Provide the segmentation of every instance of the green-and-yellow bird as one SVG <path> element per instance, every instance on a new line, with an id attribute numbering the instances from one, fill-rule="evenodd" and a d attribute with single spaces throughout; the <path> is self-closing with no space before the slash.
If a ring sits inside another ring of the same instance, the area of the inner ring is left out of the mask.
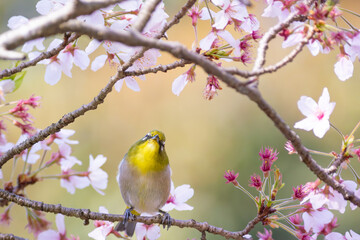
<path id="1" fill-rule="evenodd" d="M 123 199 L 128 207 L 125 212 L 125 218 L 123 222 L 119 222 L 115 228 L 118 231 L 125 231 L 128 236 L 132 236 L 135 230 L 136 222 L 128 222 L 129 218 L 140 213 L 147 213 L 152 214 L 160 212 L 165 214 L 163 223 L 170 224 L 170 216 L 166 213 L 160 210 L 165 204 L 170 194 L 171 182 L 171 172 L 168 157 L 165 151 L 165 136 L 161 131 L 153 130 L 144 137 L 131 146 L 127 153 L 124 157 L 119 166 L 119 170 L 117 178 Z"/>

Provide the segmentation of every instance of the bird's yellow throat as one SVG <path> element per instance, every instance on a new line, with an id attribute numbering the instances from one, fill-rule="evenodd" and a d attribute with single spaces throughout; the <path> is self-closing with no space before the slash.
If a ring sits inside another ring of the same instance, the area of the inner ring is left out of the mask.
<path id="1" fill-rule="evenodd" d="M 165 151 L 159 144 L 155 139 L 149 139 L 141 142 L 141 140 L 130 149 L 127 157 L 130 164 L 133 166 L 143 174 L 145 175 L 147 173 L 161 171 L 169 164 L 167 155 L 166 155 Z"/>

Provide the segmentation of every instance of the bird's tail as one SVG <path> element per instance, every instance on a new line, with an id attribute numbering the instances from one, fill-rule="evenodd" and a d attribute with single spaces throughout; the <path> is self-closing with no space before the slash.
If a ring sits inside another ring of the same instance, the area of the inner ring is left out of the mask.
<path id="1" fill-rule="evenodd" d="M 133 236 L 135 230 L 136 224 L 136 222 L 124 222 L 122 221 L 118 223 L 115 228 L 116 231 L 125 231 L 125 232 L 129 237 Z"/>

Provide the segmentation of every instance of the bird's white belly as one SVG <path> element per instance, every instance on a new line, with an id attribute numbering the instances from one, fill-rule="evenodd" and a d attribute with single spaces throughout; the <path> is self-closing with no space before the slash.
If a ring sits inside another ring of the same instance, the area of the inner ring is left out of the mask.
<path id="1" fill-rule="evenodd" d="M 168 166 L 163 170 L 159 172 L 150 172 L 145 175 L 141 174 L 128 163 L 129 162 L 123 160 L 120 165 L 119 169 L 119 173 L 117 178 L 119 183 L 121 192 L 125 202 L 129 207 L 134 207 L 135 210 L 140 213 L 146 212 L 147 213 L 154 213 L 158 212 L 161 207 L 165 204 L 169 196 L 170 192 L 171 181 L 170 176 L 170 167 Z"/>

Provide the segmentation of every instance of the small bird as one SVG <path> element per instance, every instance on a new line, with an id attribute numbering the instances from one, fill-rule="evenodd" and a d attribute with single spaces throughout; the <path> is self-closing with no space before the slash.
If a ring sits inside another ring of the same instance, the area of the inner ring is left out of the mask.
<path id="1" fill-rule="evenodd" d="M 124 221 L 118 223 L 114 230 L 119 231 L 125 231 L 127 235 L 131 237 L 135 231 L 136 221 L 128 222 L 129 219 L 142 213 L 154 214 L 159 212 L 164 214 L 162 223 L 169 227 L 171 222 L 170 215 L 160 209 L 165 205 L 170 194 L 171 182 L 171 172 L 168 157 L 165 151 L 165 136 L 160 130 L 151 131 L 133 145 L 130 148 L 119 165 L 119 169 L 117 177 L 123 199 L 127 206 L 124 214 L 125 216 Z"/>

